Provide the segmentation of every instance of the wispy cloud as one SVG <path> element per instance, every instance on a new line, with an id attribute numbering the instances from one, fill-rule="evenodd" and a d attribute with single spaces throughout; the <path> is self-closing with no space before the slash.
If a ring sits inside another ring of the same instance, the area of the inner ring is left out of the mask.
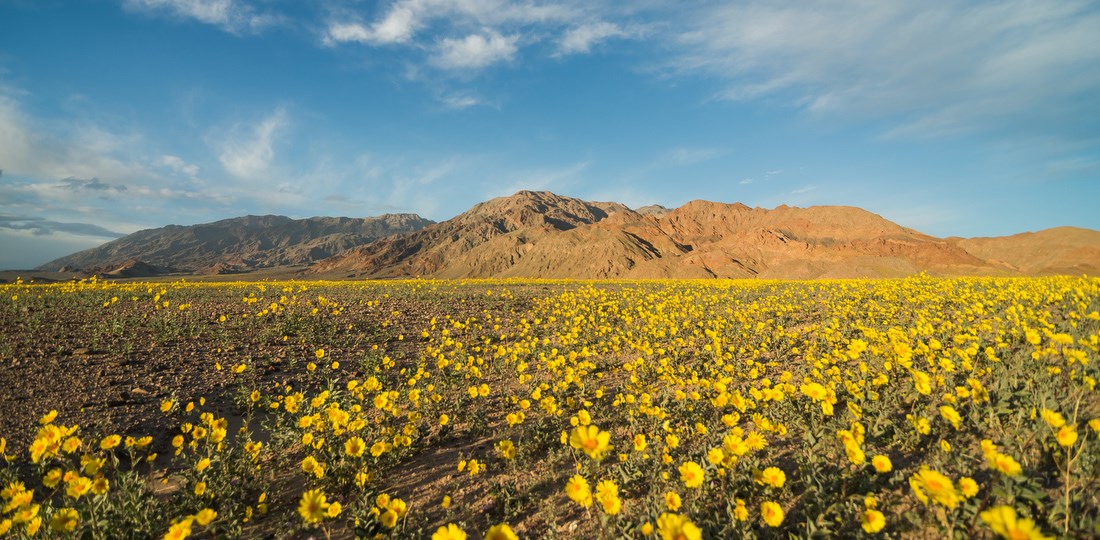
<path id="1" fill-rule="evenodd" d="M 86 223 L 59 222 L 37 217 L 19 216 L 0 214 L 0 229 L 5 229 L 21 231 L 29 231 L 38 236 L 45 236 L 57 233 L 66 233 L 76 235 L 104 238 L 117 238 L 125 235 L 124 234 L 108 230 L 98 225 Z"/>
<path id="2" fill-rule="evenodd" d="M 181 173 L 192 178 L 198 175 L 199 169 L 197 165 L 189 163 L 177 156 L 171 155 L 163 155 L 158 160 L 159 164 L 177 173 Z"/>
<path id="3" fill-rule="evenodd" d="M 240 0 L 124 0 L 124 4 L 128 9 L 156 14 L 163 14 L 180 19 L 191 20 L 220 27 L 228 32 L 237 33 L 245 31 L 257 32 L 278 23 L 284 19 L 281 15 L 256 10 L 252 5 Z"/>
<path id="4" fill-rule="evenodd" d="M 432 57 L 432 63 L 438 67 L 451 70 L 460 69 L 480 69 L 495 63 L 509 61 L 514 57 L 518 49 L 518 35 L 504 36 L 492 31 L 484 33 L 471 34 L 459 39 L 445 38 L 438 42 L 436 54 Z"/>
<path id="5" fill-rule="evenodd" d="M 886 132 L 887 136 L 922 137 L 1027 125 L 1037 129 L 1079 129 L 1087 120 L 1066 118 L 1073 113 L 1065 97 L 1083 98 L 1093 114 L 1100 106 L 1100 49 L 1092 45 L 1100 31 L 1100 13 L 1090 1 L 1037 2 L 1033 1 L 917 3 L 900 0 L 851 0 L 775 2 L 760 0 L 715 4 L 687 21 L 678 38 L 682 53 L 675 58 L 675 72 L 710 74 L 725 83 L 719 96 L 730 100 L 779 99 L 814 114 L 888 120 L 895 126 Z"/>
<path id="6" fill-rule="evenodd" d="M 584 54 L 589 53 L 593 46 L 613 38 L 622 38 L 632 36 L 633 32 L 627 30 L 614 23 L 603 21 L 598 21 L 573 27 L 564 32 L 559 41 L 557 55 L 561 56 L 575 54 Z"/>
<path id="7" fill-rule="evenodd" d="M 254 181 L 266 178 L 270 172 L 275 156 L 275 141 L 289 125 L 289 118 L 286 109 L 280 106 L 264 119 L 250 129 L 240 125 L 236 126 L 233 134 L 220 144 L 219 159 L 226 171 L 238 179 Z"/>
<path id="8" fill-rule="evenodd" d="M 446 107 L 450 109 L 463 109 L 480 105 L 484 105 L 484 103 L 478 98 L 468 94 L 452 94 L 448 95 L 444 95 L 439 98 L 441 103 Z"/>

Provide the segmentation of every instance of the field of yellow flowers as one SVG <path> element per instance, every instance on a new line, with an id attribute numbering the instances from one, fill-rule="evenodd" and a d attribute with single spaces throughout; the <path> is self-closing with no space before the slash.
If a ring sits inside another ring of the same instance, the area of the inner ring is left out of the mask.
<path id="1" fill-rule="evenodd" d="M 645 281 L 633 282 L 487 281 L 154 283 L 83 281 L 48 285 L 0 284 L 0 537 L 31 538 L 577 538 L 883 537 L 888 538 L 1083 538 L 1100 536 L 1100 278 L 945 278 L 920 276 L 902 280 L 838 281 Z"/>

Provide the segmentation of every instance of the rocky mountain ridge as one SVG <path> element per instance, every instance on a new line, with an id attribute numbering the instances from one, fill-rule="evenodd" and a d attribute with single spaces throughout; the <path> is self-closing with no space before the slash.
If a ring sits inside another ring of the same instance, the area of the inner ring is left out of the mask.
<path id="1" fill-rule="evenodd" d="M 109 273 L 131 260 L 157 267 L 170 268 L 177 272 L 204 273 L 235 273 L 270 267 L 305 265 L 388 236 L 415 231 L 434 223 L 414 214 L 388 214 L 369 218 L 323 217 L 296 219 L 276 215 L 255 216 L 251 215 L 192 226 L 169 225 L 165 227 L 139 231 L 114 241 L 49 262 L 38 269 L 54 271 L 64 269 Z"/>
<path id="2" fill-rule="evenodd" d="M 542 191 L 523 191 L 477 204 L 452 219 L 437 223 L 409 214 L 365 218 L 312 218 L 300 221 L 276 216 L 250 216 L 189 227 L 172 226 L 138 233 L 50 263 L 47 267 L 96 268 L 102 273 L 122 276 L 164 267 L 185 273 L 236 273 L 258 269 L 309 265 L 299 271 L 306 277 L 349 278 L 563 278 L 586 279 L 629 278 L 802 278 L 897 277 L 926 272 L 938 275 L 1003 275 L 1100 274 L 1100 231 L 1068 227 L 996 238 L 937 238 L 900 225 L 857 207 L 831 206 L 761 208 L 699 200 L 671 209 L 654 204 L 634 210 L 620 203 L 586 201 Z"/>

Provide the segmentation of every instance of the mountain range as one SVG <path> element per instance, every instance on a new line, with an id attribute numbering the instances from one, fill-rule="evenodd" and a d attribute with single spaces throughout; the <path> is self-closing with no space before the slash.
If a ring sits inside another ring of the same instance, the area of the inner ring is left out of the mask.
<path id="1" fill-rule="evenodd" d="M 924 272 L 939 275 L 993 275 L 1100 274 L 1100 232 L 1068 226 L 997 238 L 938 238 L 909 229 L 858 207 L 832 206 L 759 208 L 698 200 L 673 209 L 653 205 L 634 210 L 616 202 L 592 202 L 545 192 L 522 191 L 511 196 L 488 200 L 449 220 L 435 223 L 412 214 L 394 214 L 371 218 L 314 218 L 299 220 L 278 216 L 249 216 L 194 226 L 171 226 L 143 231 L 45 264 L 41 270 L 75 269 L 119 276 L 165 273 L 234 273 L 284 267 L 305 277 L 372 278 L 430 277 L 435 278 L 803 278 L 898 277 Z"/>

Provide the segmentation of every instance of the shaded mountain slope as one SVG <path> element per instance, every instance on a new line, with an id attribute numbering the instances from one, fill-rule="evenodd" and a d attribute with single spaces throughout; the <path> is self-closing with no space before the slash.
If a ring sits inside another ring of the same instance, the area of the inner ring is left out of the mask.
<path id="1" fill-rule="evenodd" d="M 45 270 L 56 270 L 63 267 L 83 269 L 106 268 L 117 266 L 126 261 L 135 260 L 154 266 L 171 267 L 182 271 L 201 272 L 227 272 L 279 266 L 300 265 L 327 258 L 353 247 L 366 244 L 387 236 L 418 230 L 432 222 L 412 214 L 391 214 L 369 218 L 319 217 L 298 220 L 280 216 L 247 216 L 192 226 L 169 225 L 165 227 L 140 231 L 97 247 L 54 260 L 39 268 Z"/>
<path id="2" fill-rule="evenodd" d="M 988 274 L 1013 273 L 962 248 L 957 242 L 936 238 L 901 226 L 860 208 L 827 206 L 803 208 L 781 206 L 773 210 L 695 200 L 673 210 L 637 212 L 617 203 L 594 203 L 543 192 L 522 192 L 476 205 L 463 214 L 411 234 L 387 238 L 312 265 L 308 272 L 346 276 L 463 278 L 476 277 L 627 278 L 767 277 L 772 278 L 868 277 L 904 276 L 926 271 L 941 274 Z"/>

